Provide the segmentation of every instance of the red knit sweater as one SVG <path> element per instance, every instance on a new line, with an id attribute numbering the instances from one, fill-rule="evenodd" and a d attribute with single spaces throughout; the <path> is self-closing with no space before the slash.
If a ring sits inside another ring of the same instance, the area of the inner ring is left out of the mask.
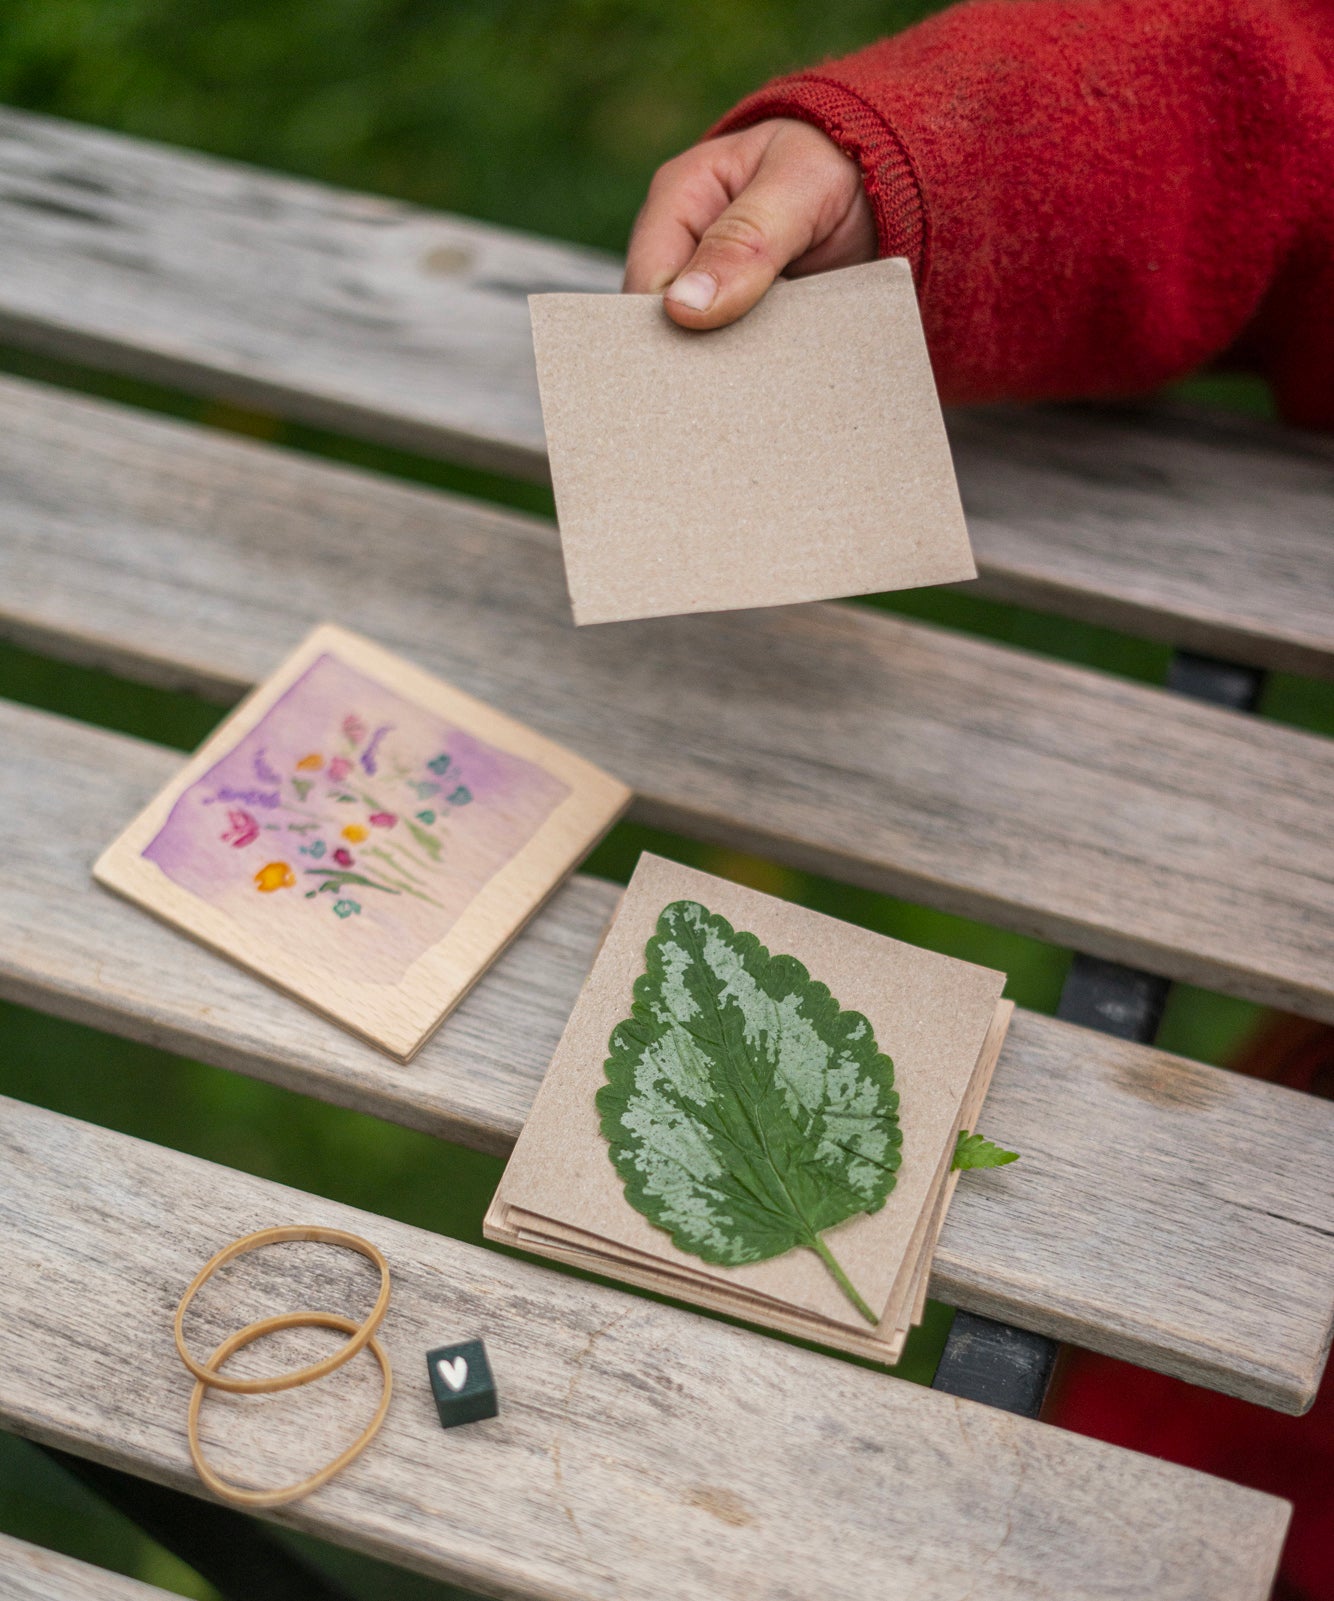
<path id="1" fill-rule="evenodd" d="M 741 103 L 713 132 L 728 132 L 770 117 L 796 117 L 819 126 L 859 163 L 876 215 L 881 255 L 905 255 L 913 265 L 938 383 L 946 401 L 1112 395 L 1144 391 L 1222 356 L 1268 377 L 1285 418 L 1307 426 L 1334 428 L 1334 0 L 973 0 L 851 56 L 777 81 Z"/>

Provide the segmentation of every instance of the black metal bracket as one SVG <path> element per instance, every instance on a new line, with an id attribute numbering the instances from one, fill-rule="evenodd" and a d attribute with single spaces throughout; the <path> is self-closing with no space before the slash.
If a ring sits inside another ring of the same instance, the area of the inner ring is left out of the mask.
<path id="1" fill-rule="evenodd" d="M 1170 979 L 1076 952 L 1063 984 L 1056 1017 L 1129 1041 L 1149 1044 L 1156 1035 L 1170 988 Z"/>
<path id="2" fill-rule="evenodd" d="M 1176 651 L 1170 663 L 1166 680 L 1166 688 L 1190 698 L 1244 712 L 1255 712 L 1264 690 L 1267 675 L 1259 669 L 1185 651 Z"/>
<path id="3" fill-rule="evenodd" d="M 1036 1418 L 1044 1402 L 1059 1350 L 1056 1340 L 963 1311 L 957 1311 L 933 1383 L 934 1389 L 1026 1416 Z"/>
<path id="4" fill-rule="evenodd" d="M 962 1311 L 955 1316 L 932 1388 L 1036 1418 L 1044 1403 L 1059 1352 L 1058 1341 Z M 1062 988 L 1057 1017 L 1123 1039 L 1148 1044 L 1155 1039 L 1170 989 L 1170 979 L 1076 952 Z M 1188 697 L 1246 713 L 1255 711 L 1263 692 L 1266 677 L 1261 670 L 1178 650 L 1170 664 L 1165 687 Z"/>
<path id="5" fill-rule="evenodd" d="M 1059 1352 L 1057 1340 L 959 1310 L 955 1316 L 932 1388 L 1033 1418 L 1039 1415 L 1050 1385 Z M 1149 1044 L 1156 1034 L 1170 986 L 1167 979 L 1076 952 L 1064 983 L 1056 1012 L 1059 1018 L 1124 1039 Z"/>

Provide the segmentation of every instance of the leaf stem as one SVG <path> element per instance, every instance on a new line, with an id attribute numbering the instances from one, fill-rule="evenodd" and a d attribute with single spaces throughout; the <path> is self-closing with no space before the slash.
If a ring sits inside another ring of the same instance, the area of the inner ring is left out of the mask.
<path id="1" fill-rule="evenodd" d="M 880 1320 L 868 1306 L 852 1284 L 820 1235 L 816 1234 L 812 1236 L 811 1247 L 820 1257 L 833 1277 L 855 1308 L 871 1325 L 876 1326 Z"/>
<path id="2" fill-rule="evenodd" d="M 391 880 L 401 891 L 443 910 L 443 903 L 414 886 L 407 880 L 414 877 L 407 868 L 386 850 L 379 847 L 372 847 L 367 853 L 378 857 L 389 863 L 391 868 L 402 876 Z"/>

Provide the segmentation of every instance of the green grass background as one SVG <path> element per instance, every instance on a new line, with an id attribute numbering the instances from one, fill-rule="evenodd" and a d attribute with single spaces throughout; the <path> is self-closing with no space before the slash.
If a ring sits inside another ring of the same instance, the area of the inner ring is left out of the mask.
<path id="1" fill-rule="evenodd" d="M 917 3 L 783 0 L 565 0 L 558 5 L 422 0 L 324 0 L 318 5 L 278 5 L 266 0 L 11 0 L 0 12 L 0 101 L 618 251 L 654 168 L 764 78 L 900 28 L 936 7 Z M 500 1166 L 495 1159 L 14 1006 L 0 1007 L 0 1091 L 473 1242 Z M 1013 998 L 1040 1011 L 1054 1008 L 1070 953 L 1034 940 L 627 824 L 598 849 L 589 869 L 624 881 L 644 845 L 912 941 L 1007 969 Z M 0 1527 L 195 1597 L 214 1595 L 200 1578 L 77 1487 L 26 1443 L 0 1435 Z M 551 511 L 547 491 L 2 349 L 0 368 L 540 512 Z M 0 646 L 0 695 L 188 750 L 216 723 L 218 708 Z M 877 601 L 890 609 L 1148 682 L 1162 682 L 1168 652 L 1144 641 L 955 594 L 920 593 Z M 1224 1063 L 1258 1018 L 1255 1007 L 1178 985 L 1171 998 L 1161 1043 L 1199 1059 Z M 316 1543 L 288 1537 L 359 1596 L 446 1597 L 452 1590 Z M 1278 676 L 1269 685 L 1262 713 L 1315 731 L 1334 732 L 1332 686 Z M 951 1314 L 935 1306 L 900 1368 L 904 1377 L 929 1382 Z M 1180 386 L 1184 394 L 1263 414 L 1270 408 L 1261 385 L 1203 379 Z"/>

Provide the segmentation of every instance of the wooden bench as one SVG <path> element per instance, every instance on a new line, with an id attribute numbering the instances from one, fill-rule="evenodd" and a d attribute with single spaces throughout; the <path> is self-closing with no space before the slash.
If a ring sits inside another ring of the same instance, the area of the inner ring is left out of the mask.
<path id="1" fill-rule="evenodd" d="M 25 346 L 407 448 L 534 478 L 547 472 L 525 300 L 533 290 L 618 288 L 620 263 L 584 250 L 13 111 L 0 111 L 0 337 Z M 1150 414 L 1069 408 L 960 416 L 953 425 L 957 464 L 982 574 L 980 590 L 1234 660 L 1309 674 L 1334 674 L 1334 579 L 1328 563 L 1329 498 L 1334 490 L 1334 449 L 1328 442 L 1234 420 L 1158 408 Z"/>
<path id="2" fill-rule="evenodd" d="M 1022 1011 L 1017 1013 L 987 1103 L 988 1128 L 1024 1155 L 1023 1165 L 982 1185 L 960 1186 L 936 1259 L 931 1291 L 937 1298 L 1291 1412 L 1312 1402 L 1328 1348 L 1334 1268 L 1331 1198 L 1318 1178 L 1334 1145 L 1334 1105 Z M 0 764 L 0 814 L 9 819 L 7 915 L 0 925 L 0 994 L 501 1155 L 512 1145 L 619 896 L 612 885 L 578 877 L 557 896 L 410 1065 L 402 1066 L 93 885 L 87 868 L 105 840 L 179 767 L 179 754 L 34 712 L 0 706 L 0 744 L 26 753 L 22 766 Z"/>
<path id="3" fill-rule="evenodd" d="M 0 385 L 0 618 L 12 637 L 135 677 L 230 700 L 268 671 L 306 627 L 329 616 L 375 637 L 594 759 L 636 788 L 639 819 L 1010 927 L 1181 979 L 1334 1020 L 1334 838 L 1326 810 L 1334 785 L 1334 742 L 853 605 L 836 604 L 573 629 L 555 532 L 549 523 L 9 381 Z"/>
<path id="4" fill-rule="evenodd" d="M 1150 1049 L 1155 1005 L 1175 977 L 1334 1020 L 1334 741 L 849 604 L 573 631 L 550 524 L 14 380 L 0 381 L 0 632 L 47 653 L 226 702 L 247 689 L 314 620 L 356 626 L 605 764 L 636 787 L 640 819 L 1071 945 L 1080 953 L 1063 1010 L 1132 1039 L 1019 1013 L 988 1100 L 988 1131 L 1024 1150 L 1022 1167 L 958 1192 L 931 1285 L 944 1301 L 1293 1412 L 1314 1399 L 1334 1323 L 1333 1107 Z M 403 1269 L 394 1315 L 406 1361 L 437 1333 L 440 1310 L 485 1304 L 513 1361 L 515 1404 L 498 1433 L 443 1443 L 406 1400 L 402 1435 L 282 1520 L 457 1581 L 516 1595 L 954 1594 L 968 1574 L 991 1595 L 1077 1597 L 1105 1585 L 1157 1596 L 1263 1597 L 1283 1530 L 1278 1503 L 640 1299 L 354 1213 Z M 5 111 L 0 114 L 0 334 L 15 342 L 406 447 L 536 477 L 544 468 L 523 297 L 531 288 L 613 288 L 616 265 L 584 252 Z M 0 707 L 0 805 L 14 818 L 0 935 L 0 994 L 494 1152 L 508 1150 L 615 901 L 614 888 L 577 877 L 523 935 L 411 1067 L 400 1067 L 90 886 L 91 858 L 180 760 L 171 753 L 37 712 Z M 1334 672 L 1334 567 L 1327 536 L 1334 452 L 1324 443 L 1221 419 L 1083 409 L 965 415 L 952 425 L 986 589 L 1262 667 Z M 0 1206 L 28 1276 L 0 1277 L 0 1423 L 34 1438 L 194 1492 L 180 1428 L 183 1375 L 161 1345 L 160 1310 L 222 1235 L 282 1215 L 348 1219 L 347 1210 L 9 1102 L 0 1107 Z M 108 1304 L 151 1345 L 152 1395 L 87 1328 L 82 1303 Z M 1100 975 L 1150 1003 L 1077 1005 L 1094 956 L 1148 970 Z M 81 1393 L 72 1355 L 91 1340 L 110 1419 Z M 672 1351 L 690 1355 L 672 1410 L 654 1404 Z M 805 1387 L 829 1398 L 814 1418 L 779 1399 Z M 278 1454 L 304 1437 L 296 1415 L 275 1436 Z M 42 1351 L 18 1338 L 42 1305 Z"/>
<path id="5" fill-rule="evenodd" d="M 976 1578 L 995 1601 L 1153 1593 L 1157 1601 L 1260 1601 L 1288 1513 L 1276 1499 L 823 1357 L 759 1335 L 360 1212 L 15 1102 L 0 1102 L 0 1212 L 8 1263 L 0 1298 L 0 1417 L 10 1429 L 184 1489 L 196 1486 L 181 1425 L 191 1385 L 173 1348 L 167 1308 L 215 1244 L 281 1216 L 372 1235 L 393 1264 L 395 1291 L 382 1336 L 400 1369 L 390 1448 L 374 1449 L 319 1494 L 275 1513 L 276 1520 L 490 1594 L 551 1597 L 819 1596 L 831 1601 L 952 1595 Z M 378 1392 L 373 1363 L 358 1360 L 338 1385 L 340 1405 L 309 1388 L 257 1413 L 218 1402 L 213 1429 L 219 1466 L 267 1483 L 329 1457 Z M 497 1423 L 442 1434 L 417 1364 L 430 1346 L 483 1329 L 503 1403 Z M 228 1274 L 189 1329 L 204 1347 L 253 1316 L 276 1277 Z M 334 1287 L 326 1251 L 290 1246 L 276 1287 L 286 1306 L 325 1305 Z M 343 1297 L 369 1305 L 374 1275 L 353 1268 Z"/>
<path id="6" fill-rule="evenodd" d="M 0 1601 L 161 1601 L 169 1592 L 0 1533 Z"/>

